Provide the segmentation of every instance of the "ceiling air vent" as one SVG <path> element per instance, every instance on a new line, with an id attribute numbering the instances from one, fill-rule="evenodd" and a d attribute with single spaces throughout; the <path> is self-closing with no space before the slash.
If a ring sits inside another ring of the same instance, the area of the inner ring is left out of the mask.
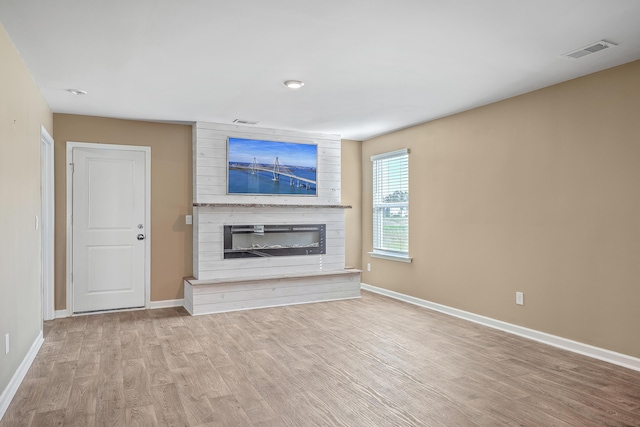
<path id="1" fill-rule="evenodd" d="M 581 48 L 564 54 L 560 55 L 567 58 L 576 59 L 610 48 L 616 46 L 616 44 L 608 42 L 602 40 Z"/>
<path id="2" fill-rule="evenodd" d="M 235 119 L 234 118 L 233 123 L 239 124 L 250 125 L 256 125 L 260 122 L 259 121 L 255 121 L 239 119 Z"/>

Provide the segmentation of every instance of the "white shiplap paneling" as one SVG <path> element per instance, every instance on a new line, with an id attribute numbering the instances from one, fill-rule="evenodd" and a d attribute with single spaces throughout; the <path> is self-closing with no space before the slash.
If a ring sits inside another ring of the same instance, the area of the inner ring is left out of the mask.
<path id="1" fill-rule="evenodd" d="M 194 218 L 198 219 L 198 237 L 194 237 L 194 254 L 198 253 L 197 262 L 197 269 L 194 265 L 194 275 L 199 279 L 232 278 L 265 274 L 273 274 L 274 268 L 283 275 L 309 271 L 344 270 L 344 210 L 319 206 L 301 208 L 249 207 L 236 206 L 234 207 L 194 207 Z M 320 255 L 233 259 L 224 259 L 223 248 L 223 229 L 225 225 L 244 225 L 248 224 L 278 225 L 283 224 L 326 224 L 326 254 Z"/>
<path id="2" fill-rule="evenodd" d="M 246 280 L 238 279 L 227 282 L 216 280 L 209 283 L 201 280 L 185 281 L 185 308 L 192 314 L 202 314 L 267 307 L 360 297 L 360 272 L 356 270 L 345 270 L 332 273 L 328 272 L 315 275 L 304 272 L 297 276 L 291 275 L 278 277 L 268 276 L 261 278 L 251 277 Z"/>
<path id="3" fill-rule="evenodd" d="M 341 141 L 339 135 L 308 133 L 251 127 L 197 122 L 193 127 L 193 137 L 194 203 L 274 203 L 274 197 L 282 204 L 301 204 L 308 205 L 340 203 L 340 175 Z M 317 181 L 317 196 L 275 196 L 226 194 L 227 186 L 227 137 L 299 143 L 316 145 L 318 150 Z"/>
<path id="4" fill-rule="evenodd" d="M 211 204 L 215 206 L 194 206 L 193 272 L 198 281 L 210 281 L 206 286 L 185 281 L 185 306 L 190 313 L 197 314 L 337 299 L 359 297 L 360 272 L 344 270 L 345 249 L 344 244 L 345 229 L 344 210 L 338 207 L 341 197 L 341 143 L 340 136 L 197 122 L 193 127 L 194 204 Z M 311 144 L 317 145 L 317 196 L 269 195 L 249 195 L 227 194 L 227 137 Z M 223 237 L 224 225 L 277 225 L 286 224 L 326 224 L 326 254 L 318 255 L 232 259 L 224 260 Z M 247 205 L 270 205 L 269 207 Z"/>

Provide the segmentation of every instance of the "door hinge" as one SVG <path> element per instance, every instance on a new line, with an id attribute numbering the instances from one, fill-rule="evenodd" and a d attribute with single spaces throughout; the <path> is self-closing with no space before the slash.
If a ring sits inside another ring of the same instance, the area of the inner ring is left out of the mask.
<path id="1" fill-rule="evenodd" d="M 69 163 L 69 164 L 71 167 L 71 172 L 74 173 L 75 171 L 75 166 L 74 168 L 75 164 L 73 163 Z"/>

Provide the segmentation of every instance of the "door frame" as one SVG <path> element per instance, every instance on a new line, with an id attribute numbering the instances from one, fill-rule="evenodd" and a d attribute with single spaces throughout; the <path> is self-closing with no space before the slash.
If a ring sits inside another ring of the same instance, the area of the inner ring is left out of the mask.
<path id="1" fill-rule="evenodd" d="M 41 125 L 41 224 L 41 265 L 42 309 L 43 321 L 51 320 L 55 319 L 55 249 L 54 232 L 55 222 L 54 187 L 54 140 L 45 128 Z"/>
<path id="2" fill-rule="evenodd" d="M 73 149 L 78 148 L 109 150 L 140 151 L 145 152 L 145 221 L 146 237 L 144 241 L 145 249 L 145 275 L 144 282 L 145 304 L 144 308 L 149 310 L 150 302 L 150 253 L 151 231 L 151 147 L 147 146 L 139 146 L 81 142 L 67 141 L 66 146 L 66 292 L 67 316 L 74 316 L 73 303 L 73 285 L 71 280 L 71 276 L 73 269 L 73 233 L 72 223 L 73 201 L 72 193 L 73 189 L 72 171 L 73 165 L 72 161 Z"/>

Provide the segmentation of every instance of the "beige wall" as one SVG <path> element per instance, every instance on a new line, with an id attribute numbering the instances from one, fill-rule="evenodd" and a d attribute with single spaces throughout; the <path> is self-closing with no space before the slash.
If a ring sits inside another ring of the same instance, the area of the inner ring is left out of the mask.
<path id="1" fill-rule="evenodd" d="M 364 273 L 362 282 L 634 356 L 640 357 L 638 330 L 640 323 L 640 149 L 640 61 L 629 64 L 363 142 L 363 263 L 372 263 L 372 273 Z M 412 265 L 371 258 L 371 168 L 370 155 L 407 147 L 410 151 L 410 255 L 414 258 Z M 525 292 L 525 306 L 515 306 L 515 291 Z"/>
<path id="2" fill-rule="evenodd" d="M 0 343 L 0 394 L 3 392 L 41 330 L 42 324 L 41 271 L 41 230 L 35 230 L 35 216 L 41 217 L 40 174 L 40 145 L 41 125 L 52 135 L 52 113 L 3 27 L 0 25 L 0 237 Z M 10 334 L 10 352 L 5 356 L 4 335 Z"/>
<path id="3" fill-rule="evenodd" d="M 66 171 L 65 162 L 67 141 L 146 146 L 151 147 L 151 301 L 157 301 L 183 298 L 182 278 L 192 274 L 192 225 L 185 225 L 185 215 L 192 213 L 192 173 L 191 126 L 134 121 L 62 114 L 54 114 L 56 205 L 56 310 L 66 309 Z"/>
<path id="4" fill-rule="evenodd" d="M 342 140 L 341 147 L 341 203 L 344 205 L 349 205 L 353 208 L 345 210 L 345 266 L 361 270 L 362 234 L 361 220 L 362 214 L 362 170 L 361 155 L 362 144 L 360 141 Z"/>

